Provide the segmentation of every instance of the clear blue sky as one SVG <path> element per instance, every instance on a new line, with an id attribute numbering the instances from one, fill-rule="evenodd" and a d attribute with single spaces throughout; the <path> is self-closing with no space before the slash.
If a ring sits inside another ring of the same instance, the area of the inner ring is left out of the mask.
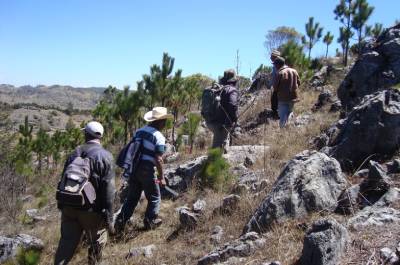
<path id="1" fill-rule="evenodd" d="M 339 0 L 287 0 L 283 1 L 251 0 L 244 1 L 222 0 L 185 1 L 181 0 L 151 0 L 147 1 L 123 0 L 0 0 L 0 83 L 19 85 L 57 84 L 79 86 L 100 86 L 115 85 L 120 88 L 124 85 L 134 86 L 144 73 L 148 73 L 150 64 L 160 63 L 163 52 L 167 52 L 176 59 L 176 68 L 182 68 L 185 75 L 199 72 L 216 78 L 224 69 L 234 67 L 236 50 L 239 49 L 241 65 L 240 74 L 247 76 L 262 63 L 268 63 L 263 41 L 267 31 L 282 25 L 294 27 L 300 32 L 304 34 L 304 25 L 311 15 L 337 37 L 339 22 L 334 20 L 333 9 Z M 400 0 L 368 0 L 376 9 L 369 23 L 379 22 L 390 27 L 400 16 Z M 313 53 L 314 56 L 323 55 L 325 48 L 320 42 Z"/>

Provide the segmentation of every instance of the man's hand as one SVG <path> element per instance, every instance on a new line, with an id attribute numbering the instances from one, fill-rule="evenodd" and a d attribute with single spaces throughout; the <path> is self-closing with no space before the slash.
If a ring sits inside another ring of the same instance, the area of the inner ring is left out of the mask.
<path id="1" fill-rule="evenodd" d="M 157 178 L 156 183 L 162 186 L 166 186 L 167 184 L 165 178 L 160 178 L 162 179 L 158 179 Z"/>

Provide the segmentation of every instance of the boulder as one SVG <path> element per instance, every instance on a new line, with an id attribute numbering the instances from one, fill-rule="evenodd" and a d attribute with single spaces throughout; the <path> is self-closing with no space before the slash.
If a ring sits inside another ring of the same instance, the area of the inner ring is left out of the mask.
<path id="1" fill-rule="evenodd" d="M 317 101 L 314 105 L 312 109 L 314 111 L 316 111 L 320 109 L 329 103 L 333 102 L 332 101 L 332 94 L 329 90 L 325 90 L 321 92 L 320 93 Z"/>
<path id="2" fill-rule="evenodd" d="M 199 221 L 200 214 L 190 211 L 191 210 L 185 207 L 181 207 L 178 212 L 179 212 L 179 220 L 182 228 L 190 230 L 194 229 L 197 225 Z"/>
<path id="3" fill-rule="evenodd" d="M 254 232 L 250 232 L 242 236 L 238 239 L 232 242 L 228 243 L 221 247 L 216 249 L 199 260 L 197 264 L 200 265 L 208 265 L 227 261 L 228 260 L 233 257 L 247 257 L 252 255 L 258 249 L 264 246 L 266 242 L 264 238 L 260 237 L 261 236 Z"/>
<path id="4" fill-rule="evenodd" d="M 0 263 L 6 262 L 6 261 L 14 259 L 18 253 L 19 249 L 23 249 L 24 251 L 33 250 L 37 251 L 41 251 L 44 247 L 42 240 L 32 236 L 24 234 L 20 234 L 14 237 L 8 237 L 0 236 Z"/>
<path id="5" fill-rule="evenodd" d="M 307 125 L 315 121 L 315 117 L 309 113 L 304 113 L 306 114 L 302 114 L 296 117 L 295 116 L 294 122 L 293 122 L 296 127 L 302 127 Z"/>
<path id="6" fill-rule="evenodd" d="M 353 214 L 364 207 L 374 205 L 379 201 L 379 205 L 384 206 L 388 206 L 398 198 L 398 192 L 396 188 L 391 189 L 391 181 L 384 167 L 376 162 L 371 160 L 369 163 L 369 167 L 366 171 L 369 175 L 362 182 L 347 189 L 340 195 L 337 212 L 344 214 Z"/>
<path id="7" fill-rule="evenodd" d="M 358 212 L 354 217 L 350 218 L 349 225 L 352 229 L 357 230 L 362 230 L 368 227 L 378 226 L 382 226 L 388 224 L 393 224 L 391 223 L 400 224 L 400 211 L 389 207 L 385 207 L 369 206 L 370 207 L 365 207 L 362 211 Z"/>
<path id="8" fill-rule="evenodd" d="M 193 180 L 201 170 L 208 156 L 200 156 L 200 157 L 181 165 L 177 169 L 167 170 L 165 173 L 168 186 L 174 190 L 180 192 L 186 191 L 191 185 Z"/>
<path id="9" fill-rule="evenodd" d="M 306 150 L 296 156 L 287 163 L 273 186 L 272 190 L 259 206 L 245 227 L 243 232 L 256 231 L 263 231 L 268 230 L 274 222 L 280 222 L 290 218 L 298 218 L 303 217 L 311 213 L 323 211 L 331 212 L 335 210 L 337 206 L 337 199 L 345 187 L 346 180 L 337 161 L 320 152 Z"/>
<path id="10" fill-rule="evenodd" d="M 400 260 L 395 251 L 394 251 L 389 248 L 385 247 L 385 248 L 380 249 L 379 253 L 381 258 L 383 262 L 383 264 L 389 265 L 393 265 L 398 264 L 398 263 Z"/>
<path id="11" fill-rule="evenodd" d="M 397 25 L 384 31 L 376 40 L 369 41 L 364 48 L 361 55 L 343 81 L 338 89 L 338 96 L 341 101 L 344 108 L 349 109 L 357 105 L 364 96 L 368 95 L 381 90 L 386 89 L 400 82 L 400 24 Z"/>
<path id="12" fill-rule="evenodd" d="M 38 209 L 29 209 L 25 211 L 27 218 L 28 216 L 30 220 L 28 220 L 32 222 L 30 223 L 34 223 L 42 221 L 46 221 L 47 219 L 47 217 L 43 215 L 40 214 Z"/>
<path id="13" fill-rule="evenodd" d="M 214 213 L 229 214 L 233 213 L 239 206 L 239 205 L 241 198 L 239 195 L 233 194 L 231 194 L 223 198 L 222 203 L 222 205 L 214 210 Z"/>
<path id="14" fill-rule="evenodd" d="M 341 110 L 342 109 L 342 105 L 340 101 L 341 100 L 338 100 L 334 101 L 331 105 L 331 106 L 329 110 L 331 112 L 337 112 Z"/>
<path id="15" fill-rule="evenodd" d="M 325 85 L 330 72 L 331 72 L 333 67 L 330 65 L 326 66 L 324 66 L 311 77 L 310 83 L 311 87 L 316 88 L 317 88 L 321 87 Z"/>
<path id="16" fill-rule="evenodd" d="M 305 265 L 333 265 L 340 264 L 340 260 L 346 250 L 349 240 L 349 236 L 346 228 L 334 219 L 323 219 L 315 222 L 307 232 L 304 241 L 302 255 L 300 259 L 300 264 Z"/>
<path id="17" fill-rule="evenodd" d="M 134 248 L 129 251 L 125 258 L 127 259 L 140 256 L 143 256 L 147 258 L 151 258 L 153 256 L 153 252 L 157 249 L 155 245 L 153 244 L 147 246 Z"/>
<path id="18" fill-rule="evenodd" d="M 341 120 L 331 127 L 326 133 L 329 137 L 328 146 L 321 150 L 339 161 L 343 169 L 347 171 L 357 168 L 366 160 L 372 156 L 376 157 L 391 156 L 397 151 L 400 144 L 400 139 L 398 136 L 400 133 L 400 91 L 393 89 L 388 89 L 365 97 L 361 104 L 356 107 L 350 113 L 346 119 Z"/>
<path id="19" fill-rule="evenodd" d="M 241 146 L 229 146 L 227 149 L 227 154 L 224 154 L 224 158 L 227 160 L 230 165 L 249 165 L 245 162 L 252 161 L 253 164 L 254 163 L 259 159 L 263 158 L 264 152 L 264 151 L 267 152 L 269 148 L 268 146 L 256 145 L 245 145 Z"/>
<path id="20" fill-rule="evenodd" d="M 223 234 L 224 234 L 223 228 L 220 226 L 215 226 L 212 231 L 212 233 L 210 237 L 211 242 L 215 244 L 219 244 L 221 242 Z"/>
<path id="21" fill-rule="evenodd" d="M 200 200 L 200 199 L 198 200 L 194 203 L 192 208 L 195 213 L 201 213 L 205 211 L 206 207 L 206 205 L 207 205 L 205 200 Z"/>

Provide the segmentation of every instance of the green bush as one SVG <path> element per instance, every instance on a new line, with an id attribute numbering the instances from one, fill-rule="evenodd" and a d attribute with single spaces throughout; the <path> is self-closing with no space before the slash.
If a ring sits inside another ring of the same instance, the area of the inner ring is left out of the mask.
<path id="1" fill-rule="evenodd" d="M 16 257 L 17 263 L 19 265 L 34 265 L 39 264 L 40 258 L 40 252 L 33 250 L 25 250 L 21 248 L 18 252 Z"/>
<path id="2" fill-rule="evenodd" d="M 231 180 L 230 175 L 228 169 L 229 169 L 229 165 L 225 158 L 222 156 L 223 152 L 219 147 L 215 149 L 211 149 L 208 154 L 208 157 L 204 165 L 200 174 L 200 178 L 201 184 L 205 187 L 214 188 L 212 189 L 222 190 L 225 185 Z"/>

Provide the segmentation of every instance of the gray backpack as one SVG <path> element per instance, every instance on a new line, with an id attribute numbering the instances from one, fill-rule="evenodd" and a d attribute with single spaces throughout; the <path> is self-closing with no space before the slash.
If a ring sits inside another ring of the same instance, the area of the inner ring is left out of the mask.
<path id="1" fill-rule="evenodd" d="M 216 83 L 209 87 L 205 88 L 202 95 L 201 109 L 201 113 L 203 117 L 207 123 L 217 122 L 221 114 L 220 112 L 222 111 L 221 106 L 221 98 L 222 92 L 224 89 L 224 87 Z"/>
<path id="2" fill-rule="evenodd" d="M 78 155 L 66 168 L 57 187 L 56 198 L 59 204 L 68 206 L 85 208 L 88 207 L 93 206 L 96 198 L 96 193 L 94 188 L 90 180 L 91 173 L 90 166 L 90 162 L 89 158 L 82 158 L 80 149 L 78 146 Z"/>

